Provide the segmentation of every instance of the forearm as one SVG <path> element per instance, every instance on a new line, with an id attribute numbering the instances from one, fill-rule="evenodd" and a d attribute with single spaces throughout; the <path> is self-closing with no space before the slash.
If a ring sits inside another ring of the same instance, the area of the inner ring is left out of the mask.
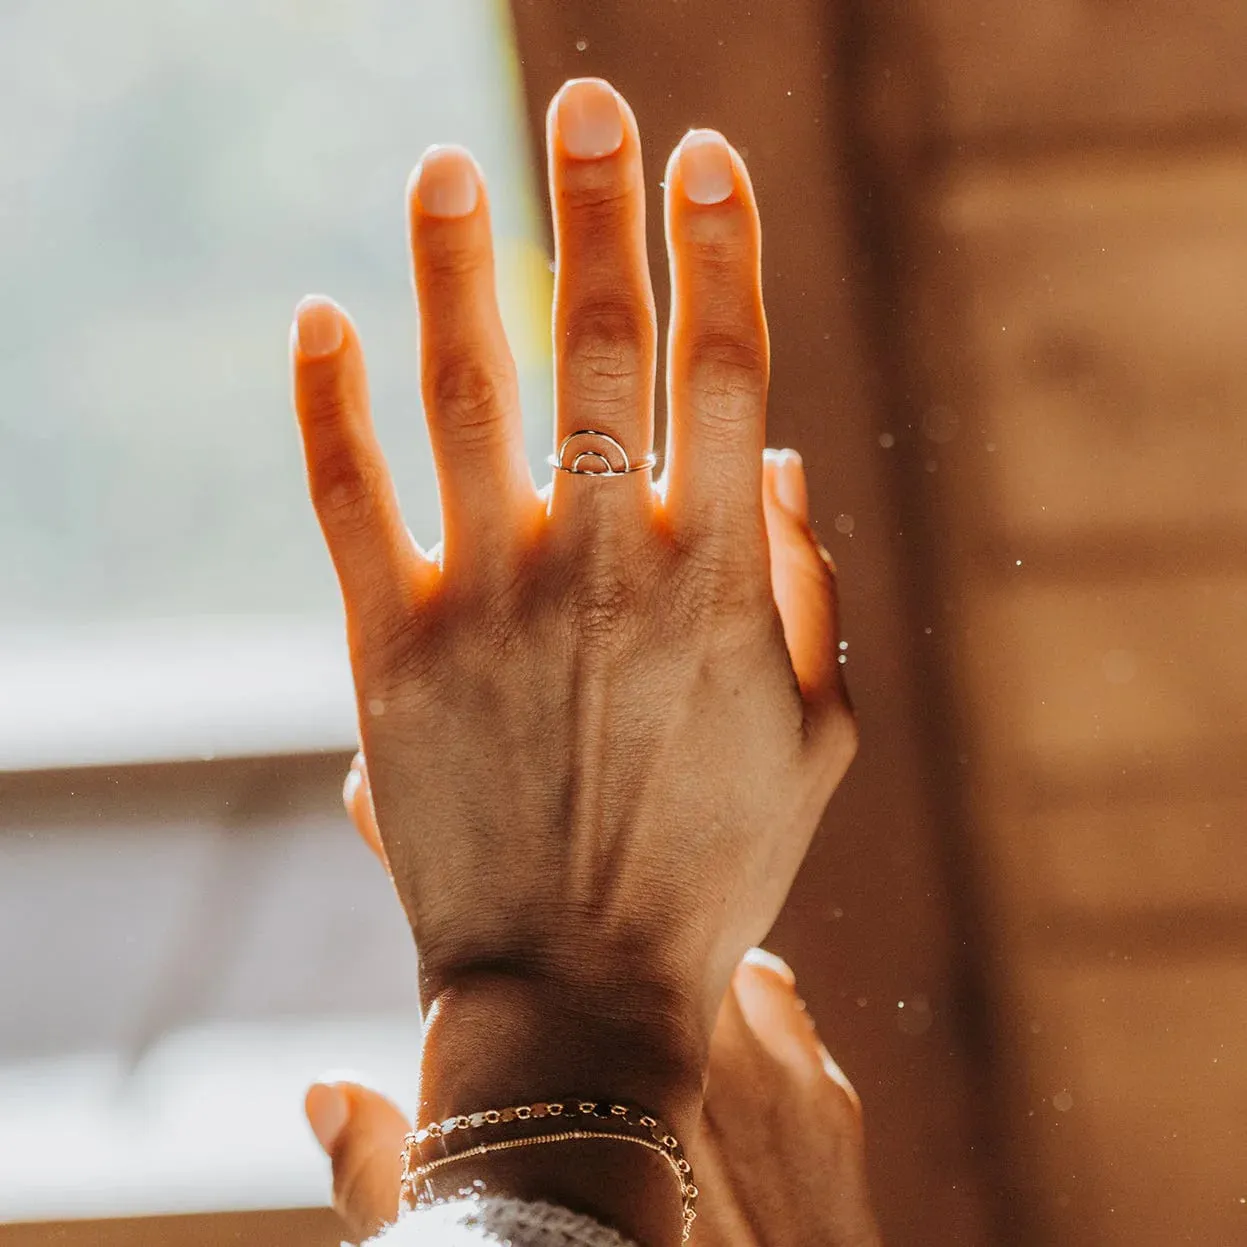
<path id="1" fill-rule="evenodd" d="M 426 1011 L 419 1124 L 477 1111 L 573 1098 L 637 1104 L 664 1121 L 682 1145 L 692 1138 L 701 1109 L 703 1044 L 696 1034 L 673 1024 L 670 1015 L 650 1018 L 632 1002 L 625 1014 L 610 1007 L 602 996 L 501 976 L 443 990 Z M 447 1197 L 479 1180 L 487 1193 L 548 1200 L 590 1216 L 649 1247 L 679 1243 L 681 1235 L 681 1192 L 676 1176 L 664 1157 L 634 1143 L 589 1139 L 509 1149 L 448 1164 L 431 1176 L 434 1194 Z M 491 1139 L 558 1130 L 556 1117 L 520 1130 L 489 1134 Z"/>

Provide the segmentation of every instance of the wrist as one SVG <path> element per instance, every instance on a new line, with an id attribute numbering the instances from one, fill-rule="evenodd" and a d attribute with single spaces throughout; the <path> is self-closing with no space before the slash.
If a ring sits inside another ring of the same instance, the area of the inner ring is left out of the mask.
<path id="1" fill-rule="evenodd" d="M 454 1114 L 570 1096 L 637 1103 L 667 1121 L 674 1131 L 693 1129 L 700 1114 L 708 1041 L 684 1006 L 653 987 L 628 989 L 561 983 L 525 975 L 472 973 L 443 986 L 425 1006 L 421 1090 L 421 1122 L 439 1120 Z"/>
<path id="2" fill-rule="evenodd" d="M 677 1023 L 672 1013 L 650 1018 L 633 997 L 627 1009 L 582 984 L 574 987 L 512 975 L 474 975 L 444 987 L 426 1006 L 418 1127 L 461 1114 L 571 1099 L 633 1104 L 662 1121 L 686 1149 L 691 1144 L 700 1117 L 705 1048 L 694 1028 Z M 679 1183 L 663 1159 L 632 1143 L 600 1140 L 570 1140 L 470 1157 L 441 1169 L 433 1193 L 445 1197 L 481 1181 L 485 1192 L 552 1202 L 596 1218 L 640 1243 L 663 1244 L 680 1240 L 681 1198 Z M 536 1121 L 525 1124 L 528 1134 L 541 1127 Z M 652 996 L 646 1006 L 659 1007 Z"/>

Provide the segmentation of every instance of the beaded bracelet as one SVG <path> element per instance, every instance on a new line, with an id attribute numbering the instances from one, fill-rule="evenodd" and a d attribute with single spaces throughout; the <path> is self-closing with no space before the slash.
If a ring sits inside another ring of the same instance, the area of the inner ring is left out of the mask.
<path id="1" fill-rule="evenodd" d="M 576 1099 L 563 1102 L 542 1102 L 453 1116 L 407 1135 L 402 1156 L 401 1198 L 411 1208 L 431 1203 L 434 1197 L 428 1175 L 453 1162 L 502 1150 L 577 1139 L 606 1139 L 635 1143 L 663 1156 L 677 1177 L 682 1195 L 683 1241 L 688 1239 L 696 1215 L 695 1204 L 698 1193 L 689 1164 L 677 1139 L 659 1119 L 634 1106 Z M 572 1119 L 578 1117 L 591 1117 L 604 1126 L 609 1123 L 612 1129 L 575 1128 L 474 1144 L 453 1152 L 446 1152 L 446 1138 L 454 1133 L 547 1118 Z M 429 1159 L 422 1156 L 422 1146 L 433 1141 L 439 1142 L 445 1155 Z M 650 1135 L 626 1133 L 625 1127 Z"/>

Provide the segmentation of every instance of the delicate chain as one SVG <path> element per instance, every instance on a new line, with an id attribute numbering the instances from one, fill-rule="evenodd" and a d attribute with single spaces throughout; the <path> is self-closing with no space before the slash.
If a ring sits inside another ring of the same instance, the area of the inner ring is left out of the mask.
<path id="1" fill-rule="evenodd" d="M 458 1115 L 430 1125 L 407 1136 L 403 1154 L 402 1197 L 410 1206 L 432 1201 L 433 1195 L 428 1175 L 453 1162 L 507 1149 L 581 1139 L 605 1139 L 636 1143 L 664 1157 L 679 1180 L 683 1204 L 683 1240 L 687 1242 L 696 1213 L 694 1206 L 698 1193 L 689 1164 L 678 1141 L 660 1120 L 634 1106 L 578 1100 L 563 1102 L 544 1102 Z M 650 1139 L 616 1130 L 566 1130 L 478 1144 L 426 1161 L 419 1152 L 424 1143 L 435 1140 L 444 1142 L 446 1136 L 460 1131 L 546 1118 L 572 1118 L 581 1114 L 649 1131 Z"/>

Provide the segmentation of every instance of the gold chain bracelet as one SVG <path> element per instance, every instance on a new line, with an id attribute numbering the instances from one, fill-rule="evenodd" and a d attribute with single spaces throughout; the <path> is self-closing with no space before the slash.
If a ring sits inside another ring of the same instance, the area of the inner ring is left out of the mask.
<path id="1" fill-rule="evenodd" d="M 664 1157 L 679 1181 L 682 1199 L 683 1241 L 687 1241 L 696 1215 L 695 1204 L 698 1193 L 689 1164 L 677 1139 L 659 1119 L 635 1106 L 576 1099 L 563 1102 L 544 1102 L 458 1115 L 436 1122 L 405 1136 L 401 1196 L 410 1208 L 430 1203 L 434 1198 L 428 1175 L 453 1162 L 503 1150 L 580 1139 L 604 1139 L 635 1143 Z M 586 1129 L 574 1127 L 549 1133 L 479 1143 L 446 1153 L 446 1137 L 455 1133 L 548 1118 L 571 1120 L 578 1116 L 595 1118 L 595 1124 L 611 1122 L 613 1129 Z M 431 1142 L 439 1142 L 445 1155 L 426 1159 L 421 1149 Z M 648 1133 L 649 1137 L 624 1131 L 623 1126 Z"/>

